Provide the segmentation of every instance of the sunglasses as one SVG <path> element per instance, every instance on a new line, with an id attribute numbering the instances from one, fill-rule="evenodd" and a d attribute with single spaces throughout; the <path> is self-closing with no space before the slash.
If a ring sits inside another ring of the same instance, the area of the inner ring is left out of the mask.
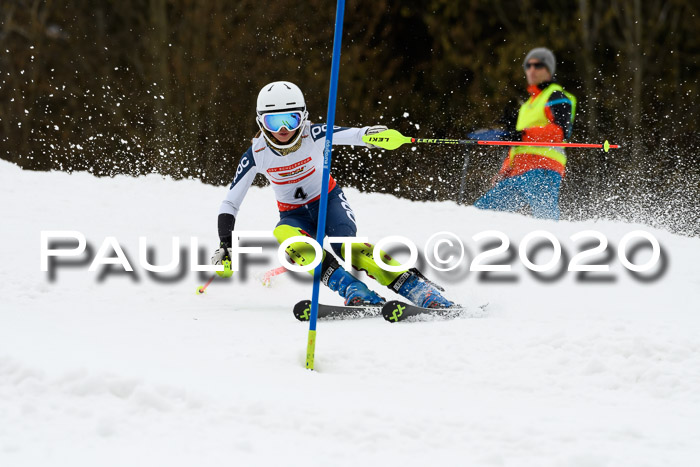
<path id="1" fill-rule="evenodd" d="M 546 67 L 545 63 L 539 62 L 535 62 L 537 63 L 529 63 L 525 64 L 525 69 L 529 69 L 533 67 L 536 69 L 542 69 Z"/>
<path id="2" fill-rule="evenodd" d="M 300 127 L 303 121 L 303 115 L 301 111 L 287 111 L 289 112 L 273 113 L 268 113 L 261 116 L 261 121 L 264 128 L 273 133 L 280 131 L 284 127 L 289 131 L 295 131 Z"/>

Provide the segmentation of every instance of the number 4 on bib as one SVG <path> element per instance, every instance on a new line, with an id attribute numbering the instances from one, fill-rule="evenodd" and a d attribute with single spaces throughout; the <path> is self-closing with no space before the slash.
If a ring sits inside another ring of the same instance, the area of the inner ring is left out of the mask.
<path id="1" fill-rule="evenodd" d="M 297 199 L 304 200 L 306 199 L 308 195 L 305 193 L 302 187 L 298 187 L 295 192 L 294 194 L 294 198 Z"/>

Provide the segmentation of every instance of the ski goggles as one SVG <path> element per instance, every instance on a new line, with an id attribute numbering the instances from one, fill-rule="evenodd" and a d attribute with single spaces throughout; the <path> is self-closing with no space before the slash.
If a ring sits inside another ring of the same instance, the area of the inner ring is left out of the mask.
<path id="1" fill-rule="evenodd" d="M 295 131 L 300 127 L 304 118 L 302 111 L 286 111 L 288 112 L 274 113 L 267 113 L 260 116 L 261 121 L 264 128 L 273 133 L 280 131 L 284 127 L 289 131 Z"/>

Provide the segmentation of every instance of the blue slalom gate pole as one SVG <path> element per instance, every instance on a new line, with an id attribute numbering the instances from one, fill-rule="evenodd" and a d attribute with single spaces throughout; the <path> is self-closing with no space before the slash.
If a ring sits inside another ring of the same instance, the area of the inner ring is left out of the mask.
<path id="1" fill-rule="evenodd" d="M 337 6 L 333 47 L 327 117 L 326 122 L 327 127 L 324 151 L 324 159 L 317 231 L 316 241 L 323 247 L 325 237 L 328 191 L 332 153 L 332 144 L 336 105 L 337 86 L 341 48 L 345 0 L 337 0 Z M 318 313 L 318 305 L 322 267 L 321 260 L 314 270 L 312 299 L 311 303 L 309 331 L 307 346 L 306 369 L 314 370 L 314 365 L 316 334 L 316 328 Z"/>

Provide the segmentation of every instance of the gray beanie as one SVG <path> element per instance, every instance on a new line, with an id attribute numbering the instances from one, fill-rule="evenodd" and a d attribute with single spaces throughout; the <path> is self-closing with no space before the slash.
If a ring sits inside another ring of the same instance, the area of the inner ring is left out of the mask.
<path id="1" fill-rule="evenodd" d="M 552 51 L 546 48 L 542 47 L 538 47 L 531 50 L 527 55 L 523 63 L 523 66 L 526 70 L 525 66 L 529 60 L 533 59 L 537 59 L 544 63 L 549 70 L 552 76 L 554 76 L 556 67 L 556 62 L 555 57 Z"/>

